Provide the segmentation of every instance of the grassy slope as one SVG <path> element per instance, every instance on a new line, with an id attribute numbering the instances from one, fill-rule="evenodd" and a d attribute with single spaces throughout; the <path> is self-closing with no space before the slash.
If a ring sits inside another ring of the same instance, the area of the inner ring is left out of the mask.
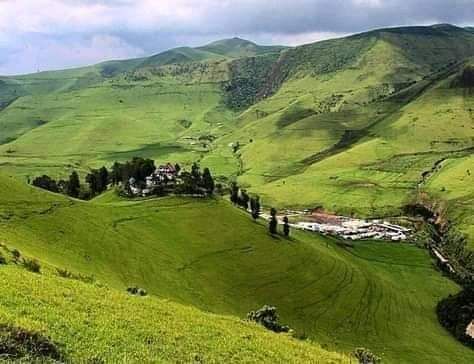
<path id="1" fill-rule="evenodd" d="M 41 332 L 50 337 L 63 348 L 69 360 L 82 362 L 102 360 L 107 363 L 130 362 L 221 362 L 270 363 L 281 362 L 336 363 L 349 362 L 349 358 L 323 350 L 316 345 L 295 340 L 285 335 L 273 334 L 258 326 L 241 321 L 237 318 L 214 315 L 171 302 L 150 297 L 143 298 L 135 297 L 105 287 L 57 277 L 51 272 L 43 272 L 40 276 L 11 265 L 0 267 L 0 281 L 3 289 L 0 298 L 0 322 L 6 323 Z"/>
<path id="2" fill-rule="evenodd" d="M 302 53 L 291 57 L 301 63 L 294 67 L 294 73 L 275 95 L 253 106 L 239 117 L 239 129 L 222 139 L 220 153 L 228 153 L 228 144 L 237 141 L 243 146 L 239 154 L 241 162 L 240 183 L 263 195 L 266 204 L 294 206 L 313 206 L 322 205 L 329 210 L 348 214 L 379 215 L 398 213 L 401 206 L 415 196 L 422 173 L 430 169 L 439 158 L 454 156 L 450 151 L 473 147 L 472 97 L 463 90 L 449 87 L 452 79 L 449 75 L 458 68 L 446 65 L 474 54 L 474 42 L 471 35 L 458 29 L 440 28 L 396 29 L 388 31 L 379 31 L 338 41 L 343 42 L 347 64 L 338 67 L 323 57 L 316 57 L 322 52 L 327 55 L 324 42 L 309 46 L 310 50 L 297 48 L 287 52 Z M 313 159 L 339 141 L 346 130 L 362 130 L 362 140 L 328 158 Z M 472 184 L 462 183 L 456 187 L 468 195 L 472 194 Z M 418 81 L 403 93 L 397 91 L 414 81 Z M 327 46 L 338 47 L 338 43 L 330 41 Z M 378 125 L 363 130 L 374 122 Z M 313 71 L 305 70 L 310 66 Z"/>
<path id="3" fill-rule="evenodd" d="M 161 75 L 142 72 L 133 79 L 122 77 L 106 81 L 98 85 L 70 92 L 22 97 L 1 113 L 2 137 L 18 139 L 1 147 L 2 164 L 24 175 L 33 175 L 39 170 L 58 176 L 71 168 L 86 169 L 91 166 L 130 158 L 135 155 L 154 157 L 160 160 L 174 160 L 188 163 L 200 158 L 200 153 L 207 150 L 198 140 L 198 136 L 222 133 L 232 113 L 222 109 L 220 103 L 221 91 L 218 83 L 212 79 L 225 77 L 225 66 L 219 62 L 209 65 L 210 69 L 180 76 L 174 75 L 179 69 L 165 69 Z M 183 135 L 194 139 L 181 139 Z M 35 122 L 37 127 L 29 130 Z M 199 76 L 203 81 L 196 80 Z"/>
<path id="4" fill-rule="evenodd" d="M 445 362 L 450 359 L 460 363 L 472 361 L 474 355 L 455 341 L 437 322 L 434 310 L 437 300 L 459 289 L 434 270 L 427 252 L 408 245 L 397 245 L 378 243 L 361 243 L 350 249 L 343 249 L 334 241 L 307 234 L 295 234 L 292 241 L 276 240 L 267 235 L 265 227 L 251 222 L 245 214 L 222 201 L 200 201 L 170 198 L 139 202 L 119 201 L 110 194 L 90 203 L 74 201 L 22 185 L 7 177 L 0 177 L 0 239 L 8 245 L 52 265 L 96 276 L 99 280 L 119 290 L 136 283 L 152 294 L 217 313 L 244 317 L 247 312 L 264 304 L 272 304 L 278 307 L 282 321 L 334 351 L 349 351 L 358 346 L 366 346 L 380 354 L 389 362 Z"/>

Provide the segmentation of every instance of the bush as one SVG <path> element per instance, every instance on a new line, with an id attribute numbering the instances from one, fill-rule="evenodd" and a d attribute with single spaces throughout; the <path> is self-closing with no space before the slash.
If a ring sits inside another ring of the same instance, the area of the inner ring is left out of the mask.
<path id="1" fill-rule="evenodd" d="M 357 348 L 354 352 L 353 354 L 358 360 L 360 364 L 377 364 L 381 362 L 381 359 L 366 348 Z"/>
<path id="2" fill-rule="evenodd" d="M 265 305 L 260 309 L 256 311 L 252 311 L 248 313 L 247 318 L 248 320 L 256 322 L 262 325 L 266 328 L 270 330 L 278 333 L 283 332 L 289 332 L 289 327 L 278 324 L 278 317 L 277 313 L 276 308 L 271 306 Z"/>
<path id="3" fill-rule="evenodd" d="M 17 262 L 21 256 L 21 253 L 16 249 L 15 249 L 11 252 L 13 257 L 13 258 L 15 262 Z"/>
<path id="4" fill-rule="evenodd" d="M 6 258 L 0 253 L 0 265 L 4 265 L 7 264 Z"/>
<path id="5" fill-rule="evenodd" d="M 23 266 L 28 270 L 31 272 L 38 273 L 40 273 L 41 267 L 38 261 L 34 259 L 23 259 Z"/>
<path id="6" fill-rule="evenodd" d="M 38 333 L 20 328 L 13 327 L 5 325 L 0 325 L 0 356 L 5 359 L 13 361 L 30 362 L 45 362 L 48 360 L 62 361 L 64 359 L 57 346 L 47 338 Z"/>
<path id="7" fill-rule="evenodd" d="M 141 288 L 134 286 L 136 287 L 129 287 L 127 288 L 127 292 L 133 295 L 144 296 L 148 295 L 147 294 L 147 291 Z"/>
<path id="8" fill-rule="evenodd" d="M 60 277 L 68 279 L 72 279 L 81 281 L 87 283 L 94 283 L 95 279 L 93 276 L 87 276 L 80 274 L 76 274 L 71 272 L 66 269 L 56 268 L 57 273 Z"/>

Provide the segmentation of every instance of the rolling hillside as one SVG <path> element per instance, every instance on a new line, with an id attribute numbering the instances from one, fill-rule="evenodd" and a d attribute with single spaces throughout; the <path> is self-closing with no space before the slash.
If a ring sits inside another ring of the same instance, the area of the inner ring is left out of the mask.
<path id="1" fill-rule="evenodd" d="M 246 313 L 265 304 L 276 305 L 282 321 L 294 329 L 298 335 L 306 336 L 332 351 L 349 353 L 357 346 L 367 346 L 390 363 L 430 362 L 443 363 L 449 360 L 468 362 L 474 358 L 472 351 L 459 344 L 436 322 L 435 305 L 441 298 L 458 291 L 458 287 L 435 270 L 427 252 L 407 244 L 398 245 L 369 242 L 357 244 L 351 248 L 342 246 L 336 241 L 309 234 L 295 233 L 291 241 L 273 238 L 266 233 L 266 227 L 252 222 L 249 216 L 220 199 L 210 201 L 172 198 L 144 201 L 123 201 L 110 194 L 91 202 L 77 201 L 32 188 L 2 175 L 0 179 L 0 241 L 11 249 L 18 248 L 23 255 L 39 258 L 44 266 L 57 267 L 77 273 L 95 276 L 98 281 L 121 291 L 134 284 L 144 288 L 152 295 L 220 314 L 245 317 Z M 1 299 L 10 318 L 22 315 L 4 302 L 14 299 L 15 295 L 1 295 Z M 32 305 L 27 317 L 39 317 Z M 45 284 L 53 285 L 56 279 L 48 279 Z M 9 267 L 8 274 L 14 275 L 16 271 Z"/>
<path id="2" fill-rule="evenodd" d="M 69 356 L 81 361 L 97 355 L 111 361 L 125 358 L 191 361 L 190 354 L 206 361 L 229 361 L 245 352 L 250 358 L 300 362 L 315 358 L 344 362 L 355 347 L 366 346 L 389 363 L 471 363 L 474 355 L 439 325 L 434 309 L 439 300 L 461 289 L 437 271 L 427 251 L 409 244 L 361 242 L 349 246 L 335 239 L 295 232 L 290 240 L 270 237 L 263 222 L 257 223 L 222 199 L 197 200 L 173 197 L 140 201 L 122 200 L 111 191 L 88 203 L 34 189 L 24 182 L 43 173 L 62 179 L 75 169 L 83 176 L 89 169 L 138 156 L 188 165 L 197 161 L 225 182 L 235 181 L 253 194 L 259 194 L 265 206 L 304 208 L 318 207 L 344 215 L 377 216 L 401 215 L 405 204 L 425 198 L 446 209 L 450 221 L 468 236 L 469 247 L 474 248 L 474 102 L 472 85 L 461 82 L 465 70 L 474 60 L 474 31 L 444 24 L 428 27 L 388 28 L 292 48 L 260 46 L 236 37 L 196 48 L 182 47 L 142 59 L 108 62 L 84 68 L 0 78 L 0 243 L 40 261 L 45 272 L 37 276 L 12 263 L 0 267 L 0 279 L 6 291 L 0 297 L 0 321 L 41 331 L 65 346 Z M 293 328 L 299 337 L 309 337 L 309 343 L 271 334 L 238 319 L 265 304 L 277 306 L 282 322 Z M 100 283 L 88 284 L 57 277 L 55 267 L 94 277 Z M 102 327 L 117 329 L 117 336 L 131 328 L 126 345 L 110 351 L 113 340 Z M 136 298 L 124 294 L 126 288 L 136 284 L 150 293 L 137 311 Z M 83 318 L 84 312 L 94 312 L 89 327 Z M 63 328 L 69 324 L 78 329 L 76 335 Z M 119 323 L 110 319 L 111 311 L 119 315 Z M 151 336 L 156 346 L 142 343 Z M 224 331 L 228 340 L 215 339 Z M 71 314 L 69 321 L 59 312 Z M 195 327 L 206 323 L 202 332 Z"/>
<path id="3" fill-rule="evenodd" d="M 71 279 L 59 278 L 55 272 L 45 271 L 40 275 L 28 272 L 12 263 L 6 266 L 0 266 L 0 281 L 2 285 L 2 294 L 0 300 L 0 338 L 5 332 L 4 324 L 41 333 L 49 337 L 57 345 L 67 362 L 105 362 L 109 363 L 126 362 L 222 362 L 268 363 L 281 362 L 298 363 L 303 361 L 309 363 L 349 363 L 351 358 L 325 351 L 313 343 L 299 341 L 284 335 L 273 334 L 258 326 L 233 317 L 220 316 L 152 297 L 136 297 L 108 288 L 96 283 L 91 284 Z M 23 362 L 39 362 L 37 354 L 25 357 Z"/>
<path id="4" fill-rule="evenodd" d="M 405 203 L 416 197 L 418 184 L 422 174 L 441 158 L 469 156 L 473 141 L 472 98 L 463 89 L 449 86 L 467 60 L 474 55 L 474 35 L 468 30 L 448 25 L 386 29 L 294 48 L 264 47 L 236 38 L 221 41 L 197 48 L 179 48 L 146 59 L 107 63 L 87 68 L 2 79 L 0 94 L 4 109 L 0 113 L 0 159 L 1 167 L 20 176 L 32 176 L 42 173 L 63 176 L 73 168 L 85 172 L 89 168 L 138 155 L 185 164 L 200 161 L 218 174 L 234 179 L 265 198 L 266 204 L 300 207 L 322 206 L 330 211 L 368 215 L 397 214 Z M 228 145 L 239 142 L 240 150 L 235 154 Z M 449 128 L 440 126 L 449 121 Z"/>

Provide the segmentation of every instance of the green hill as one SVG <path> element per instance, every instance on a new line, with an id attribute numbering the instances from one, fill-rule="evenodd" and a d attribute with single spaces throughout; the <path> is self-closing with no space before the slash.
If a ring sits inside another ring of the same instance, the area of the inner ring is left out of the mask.
<path id="1" fill-rule="evenodd" d="M 11 249 L 16 248 L 24 255 L 40 259 L 43 265 L 67 269 L 72 272 L 95 276 L 101 282 L 122 291 L 127 287 L 138 285 L 153 295 L 215 313 L 243 317 L 251 310 L 270 303 L 278 308 L 282 322 L 331 351 L 350 352 L 359 346 L 365 346 L 382 356 L 387 363 L 432 362 L 470 362 L 474 354 L 457 342 L 437 322 L 434 308 L 440 299 L 458 291 L 458 287 L 435 270 L 427 252 L 411 245 L 367 242 L 348 248 L 337 241 L 310 234 L 295 232 L 291 241 L 271 238 L 262 224 L 252 222 L 249 216 L 221 200 L 200 200 L 169 198 L 145 201 L 123 201 L 108 194 L 93 202 L 74 201 L 18 183 L 15 179 L 2 176 L 0 180 L 0 240 Z M 16 295 L 1 295 L 2 306 L 13 307 L 5 301 Z M 21 323 L 22 314 L 14 310 L 11 316 Z M 33 304 L 28 310 L 35 317 L 39 316 Z"/>
<path id="2" fill-rule="evenodd" d="M 236 38 L 227 39 L 216 41 L 207 45 L 202 47 L 198 47 L 197 49 L 228 57 L 236 58 L 249 57 L 271 53 L 278 53 L 283 50 L 287 48 L 282 46 L 261 46 L 249 41 L 242 39 L 236 37 Z"/>

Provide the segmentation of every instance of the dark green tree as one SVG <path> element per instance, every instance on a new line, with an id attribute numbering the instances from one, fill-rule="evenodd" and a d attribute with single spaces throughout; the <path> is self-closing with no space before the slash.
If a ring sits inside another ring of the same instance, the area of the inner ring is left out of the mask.
<path id="1" fill-rule="evenodd" d="M 53 192 L 59 192 L 59 189 L 55 180 L 50 177 L 46 175 L 42 175 L 44 176 L 37 177 L 33 180 L 32 184 L 37 187 Z"/>
<path id="2" fill-rule="evenodd" d="M 209 169 L 208 168 L 204 168 L 202 176 L 202 182 L 203 186 L 208 194 L 212 194 L 214 190 L 215 186 L 215 184 Z"/>
<path id="3" fill-rule="evenodd" d="M 99 175 L 98 170 L 93 170 L 86 176 L 85 180 L 87 184 L 88 183 L 90 191 L 93 196 L 99 193 L 100 193 L 101 189 L 100 183 L 100 179 Z"/>
<path id="4" fill-rule="evenodd" d="M 109 179 L 109 174 L 107 168 L 103 166 L 103 167 L 100 168 L 98 173 L 99 173 L 100 189 L 99 193 L 100 192 L 102 192 L 106 190 L 108 185 Z"/>
<path id="5" fill-rule="evenodd" d="M 121 163 L 115 162 L 112 166 L 110 175 L 111 181 L 114 186 L 118 184 L 123 181 L 123 166 Z"/>
<path id="6" fill-rule="evenodd" d="M 270 214 L 271 216 L 269 223 L 269 231 L 272 235 L 277 234 L 277 226 L 278 224 L 276 216 L 277 212 L 275 208 L 271 208 Z"/>
<path id="7" fill-rule="evenodd" d="M 260 201 L 259 196 L 257 196 L 255 197 L 250 199 L 250 205 L 252 217 L 255 220 L 257 220 L 260 215 Z"/>
<path id="8" fill-rule="evenodd" d="M 79 196 L 80 190 L 80 180 L 77 172 L 73 171 L 69 177 L 69 180 L 66 187 L 67 189 L 67 194 L 72 197 L 76 198 Z"/>
<path id="9" fill-rule="evenodd" d="M 240 189 L 239 197 L 238 200 L 238 204 L 242 207 L 247 210 L 249 208 L 249 204 L 250 198 L 246 191 L 247 190 Z"/>
<path id="10" fill-rule="evenodd" d="M 231 202 L 235 205 L 238 204 L 239 198 L 239 189 L 238 185 L 234 182 L 232 182 L 231 185 L 230 198 Z"/>
<path id="11" fill-rule="evenodd" d="M 283 227 L 284 236 L 289 237 L 290 231 L 289 221 L 287 216 L 286 215 L 283 219 L 284 224 Z"/>

